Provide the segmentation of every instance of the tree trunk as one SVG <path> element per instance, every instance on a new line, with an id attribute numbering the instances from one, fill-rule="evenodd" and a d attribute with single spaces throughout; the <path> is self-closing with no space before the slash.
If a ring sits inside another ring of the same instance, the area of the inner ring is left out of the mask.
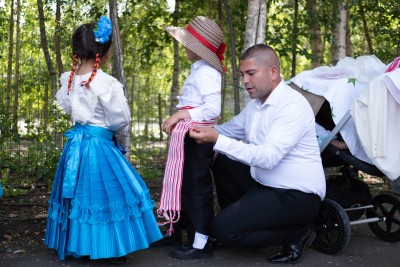
<path id="1" fill-rule="evenodd" d="M 308 25 L 311 30 L 310 37 L 311 49 L 313 57 L 312 60 L 312 68 L 315 68 L 321 65 L 322 59 L 322 47 L 321 28 L 320 21 L 319 23 L 318 9 L 317 5 L 316 0 L 307 0 L 307 4 L 306 8 L 309 15 L 309 21 Z"/>
<path id="2" fill-rule="evenodd" d="M 113 62 L 112 75 L 124 85 L 124 92 L 127 97 L 126 86 L 126 80 L 124 68 L 123 45 L 120 36 L 118 17 L 117 0 L 109 0 L 110 12 L 110 18 L 112 22 L 113 30 L 112 34 L 113 46 Z"/>
<path id="3" fill-rule="evenodd" d="M 147 112 L 143 112 L 143 114 L 141 117 L 142 122 L 144 119 L 144 124 L 143 135 L 148 137 L 149 135 L 149 130 L 150 120 L 149 116 L 150 117 Z M 147 75 L 145 82 L 144 88 L 150 88 L 150 82 L 149 75 Z M 145 95 L 145 98 L 148 103 L 150 103 L 150 97 L 146 97 Z M 146 106 L 145 107 L 144 105 L 143 110 L 146 110 Z"/>
<path id="4" fill-rule="evenodd" d="M 259 17 L 258 21 L 257 34 L 256 44 L 260 44 L 265 42 L 266 21 L 267 9 L 267 5 L 265 0 L 260 0 Z"/>
<path id="5" fill-rule="evenodd" d="M 169 115 L 173 114 L 176 110 L 176 106 L 178 103 L 177 97 L 179 93 L 179 42 L 174 39 L 176 38 L 172 38 L 173 40 L 174 53 L 173 72 L 172 83 L 170 93 L 170 98 Z M 172 15 L 172 21 L 173 25 L 177 25 L 178 23 L 180 4 L 180 0 L 176 0 L 175 3 L 175 9 Z M 162 127 L 162 124 L 158 126 Z"/>
<path id="6" fill-rule="evenodd" d="M 113 26 L 113 31 L 112 35 L 114 52 L 113 57 L 113 76 L 123 84 L 124 92 L 126 97 L 128 98 L 128 94 L 127 90 L 126 79 L 124 70 L 124 66 L 123 47 L 122 42 L 120 39 L 120 33 L 118 19 L 118 5 L 116 0 L 109 0 L 110 16 Z M 132 125 L 133 124 L 129 123 L 129 129 L 124 137 L 123 144 L 126 151 L 125 156 L 129 161 L 131 152 L 131 139 Z"/>
<path id="7" fill-rule="evenodd" d="M 331 62 L 335 65 L 338 61 L 346 56 L 345 51 L 346 53 L 346 31 L 347 9 L 347 0 L 343 0 L 339 5 L 338 15 L 338 19 L 335 32 L 336 46 L 334 49 L 333 62 Z"/>
<path id="8" fill-rule="evenodd" d="M 13 127 L 14 133 L 18 133 L 17 122 L 18 122 L 19 98 L 19 87 L 20 55 L 21 48 L 20 41 L 20 33 L 21 29 L 20 26 L 21 4 L 21 0 L 17 0 L 17 9 L 16 16 L 17 14 L 16 29 L 16 41 L 17 45 L 16 46 L 15 64 L 15 68 L 14 89 L 14 94 L 13 115 Z"/>
<path id="9" fill-rule="evenodd" d="M 292 32 L 292 41 L 291 39 L 292 45 L 292 62 L 291 75 L 293 78 L 296 74 L 297 56 L 297 52 L 298 34 L 297 36 L 298 28 L 298 8 L 299 10 L 298 0 L 294 0 L 294 14 Z"/>
<path id="10" fill-rule="evenodd" d="M 350 9 L 348 6 L 346 14 L 346 30 L 345 51 L 345 55 L 351 57 L 352 57 L 353 53 L 352 46 L 351 38 L 350 25 L 349 23 L 350 19 Z"/>
<path id="11" fill-rule="evenodd" d="M 48 46 L 47 41 L 45 25 L 44 20 L 44 15 L 43 4 L 42 0 L 37 0 L 39 20 L 40 32 L 41 43 L 45 58 L 46 63 L 50 77 L 51 83 L 51 88 L 52 96 L 54 97 L 57 91 L 57 82 L 56 73 L 53 67 L 52 61 L 50 55 Z"/>
<path id="12" fill-rule="evenodd" d="M 367 23 L 363 3 L 361 0 L 359 3 L 359 10 L 362 21 L 363 28 L 364 32 L 365 39 L 367 43 L 368 49 L 369 54 L 373 56 L 374 52 L 372 41 L 369 32 L 368 24 Z"/>
<path id="13" fill-rule="evenodd" d="M 267 9 L 265 0 L 248 0 L 247 20 L 246 23 L 245 38 L 242 53 L 252 46 L 257 44 L 264 43 L 265 41 L 266 16 Z M 243 98 L 243 105 L 249 101 L 249 97 L 246 93 Z M 235 108 L 235 114 L 237 114 L 236 111 L 236 105 Z"/>
<path id="14" fill-rule="evenodd" d="M 60 24 L 61 18 L 61 0 L 57 0 L 56 3 L 56 13 L 55 18 L 56 22 L 54 39 L 55 45 L 56 61 L 58 69 L 58 78 L 64 72 L 63 67 L 61 52 L 61 47 L 60 43 L 61 37 L 61 28 Z"/>
<path id="15" fill-rule="evenodd" d="M 6 112 L 10 112 L 11 99 L 12 83 L 12 72 L 13 54 L 14 34 L 14 0 L 11 0 L 11 8 L 9 20 L 9 36 L 8 57 L 7 75 L 6 88 Z"/>
<path id="16" fill-rule="evenodd" d="M 43 108 L 43 112 L 44 126 L 46 130 L 48 126 L 49 112 L 49 86 L 47 82 L 46 82 L 44 86 L 44 96 L 43 100 L 44 104 Z"/>
<path id="17" fill-rule="evenodd" d="M 230 50 L 231 58 L 232 72 L 233 80 L 234 102 L 234 113 L 235 115 L 239 113 L 240 111 L 240 106 L 239 85 L 239 80 L 237 74 L 238 74 L 237 67 L 236 50 L 235 39 L 235 35 L 233 25 L 233 23 L 230 10 L 227 0 L 223 0 L 224 5 L 227 18 L 228 27 L 229 31 Z"/>
<path id="18" fill-rule="evenodd" d="M 217 122 L 221 123 L 224 122 L 225 98 L 226 100 L 226 75 L 222 75 L 221 94 L 221 113 L 219 117 L 219 121 Z M 225 32 L 223 25 L 225 25 L 225 19 L 223 15 L 223 4 L 224 6 L 223 0 L 218 0 L 217 3 L 217 11 L 218 23 L 221 27 L 222 31 Z M 228 55 L 228 49 L 226 49 L 225 56 L 225 66 L 227 61 Z"/>
<path id="19" fill-rule="evenodd" d="M 174 53 L 173 72 L 172 83 L 170 93 L 170 98 L 169 115 L 171 115 L 176 112 L 176 106 L 178 103 L 177 97 L 179 93 L 179 42 L 174 39 L 176 38 L 172 38 L 173 40 Z M 173 13 L 172 14 L 172 24 L 174 25 L 178 25 L 178 22 L 180 14 L 180 0 L 175 0 L 175 8 Z M 169 149 L 170 139 L 170 135 L 168 135 L 167 140 L 167 152 Z M 159 127 L 162 128 L 162 124 L 160 124 Z"/>
<path id="20" fill-rule="evenodd" d="M 250 47 L 256 44 L 264 43 L 265 39 L 266 15 L 266 0 L 248 0 L 248 9 L 245 34 L 245 39 L 242 53 Z"/>
<path id="21" fill-rule="evenodd" d="M 158 99 L 157 103 L 158 107 L 158 115 L 159 133 L 159 141 L 162 141 L 163 139 L 162 122 L 163 124 L 162 110 L 163 104 L 161 92 L 159 92 L 158 95 Z"/>

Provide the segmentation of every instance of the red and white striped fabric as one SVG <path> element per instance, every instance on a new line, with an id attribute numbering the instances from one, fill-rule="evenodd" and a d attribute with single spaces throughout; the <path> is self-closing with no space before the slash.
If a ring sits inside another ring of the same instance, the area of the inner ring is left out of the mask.
<path id="1" fill-rule="evenodd" d="M 400 57 L 397 57 L 396 59 L 392 61 L 392 62 L 385 72 L 388 73 L 386 72 L 390 72 L 392 71 L 400 66 Z"/>
<path id="2" fill-rule="evenodd" d="M 160 201 L 160 205 L 157 211 L 158 216 L 164 219 L 164 222 L 159 222 L 159 225 L 164 225 L 169 223 L 170 227 L 166 234 L 170 235 L 173 233 L 173 225 L 171 224 L 178 222 L 180 218 L 181 202 L 181 195 L 182 179 L 184 163 L 184 140 L 187 133 L 193 126 L 202 127 L 208 126 L 211 127 L 214 125 L 214 120 L 211 121 L 195 122 L 190 119 L 182 120 L 177 123 L 172 131 L 171 136 L 167 160 L 163 183 L 163 187 Z"/>

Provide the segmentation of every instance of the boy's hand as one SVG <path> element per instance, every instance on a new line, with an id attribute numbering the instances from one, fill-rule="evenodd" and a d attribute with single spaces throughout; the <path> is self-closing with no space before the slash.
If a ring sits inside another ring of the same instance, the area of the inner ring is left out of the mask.
<path id="1" fill-rule="evenodd" d="M 190 137 L 196 140 L 196 143 L 200 144 L 207 143 L 216 143 L 217 140 L 219 135 L 217 131 L 214 128 L 210 127 L 195 127 L 191 129 L 189 133 Z"/>
<path id="2" fill-rule="evenodd" d="M 165 133 L 170 134 L 175 124 L 181 120 L 186 119 L 190 119 L 190 113 L 186 110 L 181 110 L 183 111 L 179 111 L 170 116 L 169 118 L 165 120 L 162 126 L 162 129 Z"/>

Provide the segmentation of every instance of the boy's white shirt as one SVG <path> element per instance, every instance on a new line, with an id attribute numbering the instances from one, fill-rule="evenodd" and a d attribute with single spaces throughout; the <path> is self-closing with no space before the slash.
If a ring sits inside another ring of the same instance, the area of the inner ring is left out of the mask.
<path id="1" fill-rule="evenodd" d="M 220 115 L 221 109 L 221 86 L 222 78 L 220 72 L 203 60 L 198 60 L 191 65 L 191 72 L 187 79 L 186 79 L 182 88 L 182 95 L 177 97 L 178 101 L 177 109 L 189 106 L 194 108 L 188 110 L 192 120 L 195 121 L 208 121 L 216 118 Z"/>

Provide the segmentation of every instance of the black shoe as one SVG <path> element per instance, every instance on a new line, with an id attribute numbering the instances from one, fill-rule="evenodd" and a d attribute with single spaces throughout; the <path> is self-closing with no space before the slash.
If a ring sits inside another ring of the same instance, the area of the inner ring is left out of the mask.
<path id="1" fill-rule="evenodd" d="M 181 246 L 182 244 L 181 235 L 179 234 L 174 234 L 170 236 L 165 236 L 161 239 L 157 241 L 150 244 L 150 247 L 154 247 L 173 246 Z"/>
<path id="2" fill-rule="evenodd" d="M 177 259 L 199 259 L 210 258 L 214 255 L 213 254 L 212 246 L 207 243 L 205 247 L 202 249 L 198 249 L 194 248 L 191 246 L 183 246 L 176 248 L 170 252 L 170 256 Z"/>
<path id="3" fill-rule="evenodd" d="M 122 256 L 120 257 L 108 258 L 107 261 L 118 264 L 126 263 L 127 262 L 127 258 L 126 256 Z"/>
<path id="4" fill-rule="evenodd" d="M 90 256 L 84 255 L 86 256 L 74 257 L 74 261 L 78 262 L 79 263 L 86 263 L 90 261 Z"/>
<path id="5" fill-rule="evenodd" d="M 284 264 L 291 263 L 289 264 L 295 263 L 300 261 L 304 251 L 305 246 L 310 246 L 314 240 L 316 236 L 316 235 L 315 231 L 311 228 L 309 228 L 305 235 L 303 237 L 299 242 L 295 243 L 289 245 L 284 248 L 283 252 L 277 254 L 268 258 L 268 262 L 275 264 Z"/>

